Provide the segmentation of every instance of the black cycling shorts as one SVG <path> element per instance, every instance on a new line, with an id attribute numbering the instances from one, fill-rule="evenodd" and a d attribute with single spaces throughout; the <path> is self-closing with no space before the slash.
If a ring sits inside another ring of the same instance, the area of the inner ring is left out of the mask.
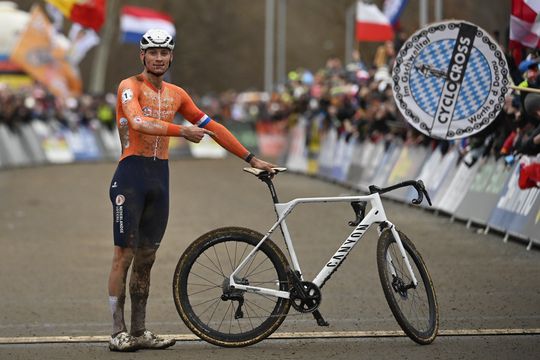
<path id="1" fill-rule="evenodd" d="M 110 198 L 113 208 L 113 223 L 114 245 L 126 248 L 157 248 L 160 244 L 167 225 L 169 209 L 169 174 L 168 161 L 140 156 L 129 156 L 120 161 L 110 185 Z"/>

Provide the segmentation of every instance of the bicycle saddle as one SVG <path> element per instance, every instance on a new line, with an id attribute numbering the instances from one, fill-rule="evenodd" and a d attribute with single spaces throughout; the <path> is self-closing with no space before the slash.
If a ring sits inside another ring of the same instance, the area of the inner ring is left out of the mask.
<path id="1" fill-rule="evenodd" d="M 260 176 L 262 174 L 267 173 L 265 172 L 267 171 L 256 168 L 251 167 L 247 167 L 242 169 L 247 172 L 256 176 Z M 287 168 L 283 167 L 274 167 L 276 168 L 272 168 L 276 173 L 276 174 L 287 170 Z"/>

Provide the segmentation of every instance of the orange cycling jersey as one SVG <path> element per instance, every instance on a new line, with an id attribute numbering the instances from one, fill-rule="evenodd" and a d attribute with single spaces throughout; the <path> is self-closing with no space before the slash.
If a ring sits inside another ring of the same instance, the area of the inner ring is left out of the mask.
<path id="1" fill-rule="evenodd" d="M 117 115 L 117 122 L 122 148 L 121 160 L 131 155 L 136 155 L 164 159 L 168 159 L 168 152 L 169 136 L 182 136 L 182 127 L 172 123 L 176 113 L 181 114 L 186 120 L 195 125 L 210 130 L 216 135 L 214 139 L 224 148 L 241 158 L 245 159 L 249 152 L 224 126 L 212 120 L 197 107 L 186 91 L 179 87 L 166 82 L 162 82 L 161 90 L 156 88 L 142 74 L 123 80 L 119 85 L 116 111 Z"/>

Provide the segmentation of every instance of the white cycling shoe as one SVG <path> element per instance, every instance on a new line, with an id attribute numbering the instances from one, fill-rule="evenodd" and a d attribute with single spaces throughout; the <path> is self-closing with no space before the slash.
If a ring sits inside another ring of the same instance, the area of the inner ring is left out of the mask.
<path id="1" fill-rule="evenodd" d="M 139 347 L 135 337 L 134 337 L 127 332 L 123 331 L 110 338 L 109 343 L 109 350 L 113 351 L 124 352 L 133 352 L 139 349 Z"/>
<path id="2" fill-rule="evenodd" d="M 134 338 L 138 349 L 165 349 L 172 346 L 176 343 L 176 339 L 166 339 L 161 337 L 154 334 L 150 330 L 145 330 L 142 335 Z"/>

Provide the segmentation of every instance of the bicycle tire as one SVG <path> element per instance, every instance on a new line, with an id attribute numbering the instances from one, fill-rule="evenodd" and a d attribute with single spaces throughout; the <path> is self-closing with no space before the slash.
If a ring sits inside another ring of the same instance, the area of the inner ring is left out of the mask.
<path id="1" fill-rule="evenodd" d="M 380 280 L 388 304 L 395 318 L 402 329 L 412 340 L 419 344 L 424 345 L 432 343 L 437 335 L 439 324 L 439 316 L 437 300 L 433 284 L 425 263 L 413 244 L 402 232 L 398 231 L 401 241 L 406 252 L 418 282 L 416 288 L 405 289 L 402 285 L 412 282 L 396 242 L 390 229 L 386 229 L 379 238 L 377 248 L 377 262 Z M 390 266 L 386 256 L 389 251 L 392 258 L 392 264 L 396 270 L 396 278 L 392 275 Z"/>
<path id="2" fill-rule="evenodd" d="M 234 300 L 222 300 L 221 296 L 225 293 L 226 284 L 232 271 L 263 237 L 260 233 L 249 229 L 237 227 L 227 227 L 211 231 L 201 236 L 188 247 L 180 258 L 174 273 L 173 284 L 173 294 L 176 308 L 182 320 L 191 331 L 202 339 L 212 344 L 225 347 L 241 347 L 254 344 L 266 338 L 281 325 L 289 311 L 291 304 L 289 299 L 236 290 L 235 295 L 242 298 L 245 303 L 241 310 L 248 315 L 239 319 L 234 319 L 240 301 Z M 268 238 L 261 246 L 249 265 L 240 272 L 243 282 L 253 286 L 269 287 L 288 292 L 290 285 L 288 262 L 282 251 Z M 214 317 L 219 310 L 219 316 Z"/>

